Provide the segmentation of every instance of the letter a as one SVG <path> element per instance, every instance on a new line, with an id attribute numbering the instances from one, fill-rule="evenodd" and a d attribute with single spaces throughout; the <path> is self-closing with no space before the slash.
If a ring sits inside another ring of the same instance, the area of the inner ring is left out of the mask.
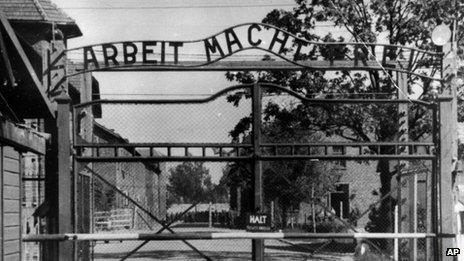
<path id="1" fill-rule="evenodd" d="M 232 47 L 235 43 L 237 45 L 239 49 L 243 49 L 243 47 L 237 36 L 233 30 L 234 29 L 229 29 L 225 31 L 225 35 L 228 49 L 230 55 L 232 52 Z M 231 41 L 231 35 L 233 39 Z"/>
<path id="2" fill-rule="evenodd" d="M 91 46 L 89 47 L 84 47 L 84 70 L 88 70 L 90 62 L 91 63 L 93 63 L 95 69 L 98 69 L 99 67 L 98 61 L 97 61 L 95 53 L 92 47 Z M 90 54 L 91 58 L 89 60 L 88 54 Z"/>

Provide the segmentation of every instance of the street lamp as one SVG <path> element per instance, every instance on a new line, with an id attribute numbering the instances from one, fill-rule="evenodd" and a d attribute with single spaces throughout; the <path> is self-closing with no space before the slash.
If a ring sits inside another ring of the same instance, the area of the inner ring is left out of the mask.
<path id="1" fill-rule="evenodd" d="M 451 32 L 450 27 L 442 23 L 434 28 L 432 32 L 432 37 L 431 35 L 432 41 L 433 43 L 438 46 L 442 46 L 446 44 L 449 40 L 451 37 Z"/>

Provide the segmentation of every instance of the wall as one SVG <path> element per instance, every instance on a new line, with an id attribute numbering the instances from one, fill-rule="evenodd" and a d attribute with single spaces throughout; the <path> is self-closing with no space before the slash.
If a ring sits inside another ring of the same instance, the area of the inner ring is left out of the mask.
<path id="1" fill-rule="evenodd" d="M 131 162 L 123 162 L 109 163 L 111 162 L 92 163 L 92 169 L 116 187 L 149 211 L 155 216 L 164 220 L 166 216 L 165 175 L 160 174 L 155 171 L 156 167 L 153 163 Z M 109 130 L 98 124 L 94 124 L 93 134 L 94 134 L 93 142 L 98 143 L 121 143 L 122 138 L 111 130 Z M 108 208 L 115 209 L 129 208 L 134 207 L 126 198 L 118 193 L 115 193 L 115 199 L 110 206 L 101 205 L 100 209 L 94 209 L 97 211 L 107 211 Z M 99 156 L 114 156 L 114 149 L 110 148 L 103 148 L 99 150 Z M 140 155 L 139 152 L 118 149 L 118 155 L 122 157 L 136 154 Z M 143 215 L 144 222 L 135 222 L 136 226 L 147 223 L 151 226 L 157 224 L 145 215 Z M 108 202 L 105 198 L 106 190 L 111 189 L 104 184 L 102 196 L 104 202 Z M 165 172 L 165 163 L 161 163 L 159 167 L 161 173 Z M 160 187 L 160 182 L 165 185 Z M 146 227 L 135 227 L 140 229 Z M 142 210 L 138 212 L 142 215 Z"/>
<path id="2" fill-rule="evenodd" d="M 0 147 L 0 163 L 1 179 L 0 194 L 2 199 L 0 204 L 1 210 L 0 220 L 2 231 L 0 238 L 0 259 L 5 261 L 16 260 L 21 260 L 21 229 L 20 225 L 21 217 L 21 210 L 20 206 L 21 196 L 20 158 L 19 153 L 9 146 Z"/>

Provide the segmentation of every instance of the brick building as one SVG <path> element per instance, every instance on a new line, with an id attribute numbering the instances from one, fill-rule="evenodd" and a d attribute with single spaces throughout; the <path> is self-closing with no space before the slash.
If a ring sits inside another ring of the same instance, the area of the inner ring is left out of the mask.
<path id="1" fill-rule="evenodd" d="M 162 220 L 166 218 L 166 181 L 164 180 L 166 171 L 166 163 L 136 162 L 119 162 L 115 163 L 92 163 L 92 170 L 99 174 L 123 193 L 148 210 L 157 217 Z M 101 143 L 127 143 L 128 141 L 122 137 L 113 130 L 108 129 L 95 121 L 93 125 L 94 142 Z M 106 211 L 113 209 L 134 208 L 135 206 L 128 201 L 121 193 L 115 193 L 113 199 L 102 200 L 107 204 L 102 204 L 95 208 L 95 211 Z M 118 152 L 119 156 L 140 156 L 144 151 L 120 149 Z M 101 156 L 114 156 L 114 149 L 102 149 L 99 152 Z M 103 188 L 102 195 L 106 194 L 105 192 L 113 189 L 107 186 L 100 186 Z M 157 151 L 153 151 L 154 155 L 160 155 Z M 135 222 L 136 226 L 140 222 Z"/>

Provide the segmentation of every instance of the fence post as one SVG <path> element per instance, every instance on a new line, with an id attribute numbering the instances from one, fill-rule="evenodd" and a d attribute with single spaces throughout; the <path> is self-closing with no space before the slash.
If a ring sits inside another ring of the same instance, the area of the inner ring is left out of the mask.
<path id="1" fill-rule="evenodd" d="M 70 153 L 71 149 L 70 130 L 70 104 L 71 100 L 69 96 L 66 92 L 62 92 L 60 96 L 56 97 L 57 107 L 58 153 L 58 216 L 58 233 L 73 233 L 73 218 L 72 214 L 73 202 L 72 194 L 73 188 L 73 179 L 71 174 Z M 73 260 L 74 255 L 73 244 L 72 242 L 59 242 L 58 254 L 59 260 Z"/>
<path id="2" fill-rule="evenodd" d="M 261 130 L 261 91 L 259 83 L 255 83 L 252 87 L 252 115 L 253 127 L 252 131 L 253 139 L 252 138 L 253 146 L 253 152 L 254 156 L 253 163 L 253 171 L 254 177 L 253 181 L 254 195 L 254 211 L 263 211 L 262 184 L 262 165 L 260 159 L 259 160 L 260 154 Z M 252 260 L 256 261 L 260 261 L 264 260 L 264 239 L 252 239 Z"/>
<path id="3" fill-rule="evenodd" d="M 212 204 L 213 203 L 209 202 L 208 213 L 208 220 L 209 228 L 213 227 L 212 226 L 213 221 L 212 218 Z"/>

